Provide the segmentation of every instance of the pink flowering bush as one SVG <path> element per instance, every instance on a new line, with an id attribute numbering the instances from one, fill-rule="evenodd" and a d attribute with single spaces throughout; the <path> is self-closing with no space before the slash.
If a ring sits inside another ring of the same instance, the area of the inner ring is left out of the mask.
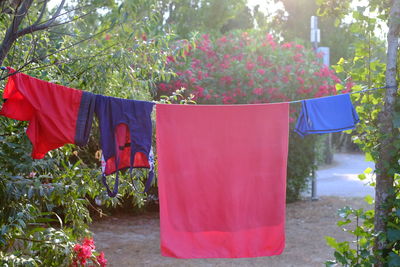
<path id="1" fill-rule="evenodd" d="M 284 102 L 294 100 L 313 98 L 336 94 L 336 84 L 341 84 L 341 81 L 330 68 L 321 64 L 321 55 L 316 55 L 312 49 L 307 49 L 303 45 L 292 42 L 279 42 L 272 34 L 255 32 L 237 32 L 214 39 L 205 34 L 197 42 L 195 47 L 188 47 L 179 56 L 169 55 L 168 60 L 168 66 L 176 72 L 177 76 L 170 81 L 158 84 L 158 96 L 162 98 L 176 94 L 176 89 L 185 89 L 181 98 L 191 97 L 197 104 L 240 104 Z M 300 138 L 291 131 L 289 149 L 287 195 L 289 201 L 298 199 L 300 192 L 305 189 L 310 172 L 315 169 L 314 158 L 314 147 L 315 137 Z M 300 104 L 292 104 L 290 108 L 290 120 L 292 129 L 297 118 Z M 349 92 L 353 84 L 349 81 L 347 84 L 338 86 L 342 92 Z"/>
<path id="2" fill-rule="evenodd" d="M 74 253 L 73 262 L 70 267 L 87 266 L 99 266 L 104 267 L 107 265 L 107 261 L 104 256 L 104 252 L 96 253 L 95 248 L 94 242 L 92 238 L 85 238 L 82 242 L 81 244 L 75 244 L 74 248 L 73 249 Z"/>
<path id="3" fill-rule="evenodd" d="M 294 42 L 279 43 L 271 34 L 255 32 L 251 33 L 243 32 L 221 37 L 212 41 L 208 35 L 203 35 L 195 48 L 190 49 L 184 57 L 180 56 L 176 57 L 169 55 L 168 60 L 169 66 L 175 70 L 177 77 L 169 82 L 157 84 L 159 95 L 169 95 L 176 90 L 184 87 L 187 95 L 192 94 L 193 100 L 200 104 L 233 104 L 278 102 L 317 97 L 336 94 L 335 84 L 341 82 L 331 69 L 321 63 L 319 59 L 322 55 L 315 55 L 314 51 Z M 351 85 L 344 90 L 350 90 Z"/>

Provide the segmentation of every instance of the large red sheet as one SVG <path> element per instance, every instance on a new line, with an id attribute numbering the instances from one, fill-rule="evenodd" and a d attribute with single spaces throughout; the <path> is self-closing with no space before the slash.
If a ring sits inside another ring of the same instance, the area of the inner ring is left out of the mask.
<path id="1" fill-rule="evenodd" d="M 286 169 L 288 149 L 288 103 L 277 104 L 205 106 L 199 105 L 177 105 L 157 104 L 157 129 L 158 181 L 160 204 L 161 255 L 180 258 L 228 258 L 270 256 L 282 253 L 285 245 L 285 207 Z"/>

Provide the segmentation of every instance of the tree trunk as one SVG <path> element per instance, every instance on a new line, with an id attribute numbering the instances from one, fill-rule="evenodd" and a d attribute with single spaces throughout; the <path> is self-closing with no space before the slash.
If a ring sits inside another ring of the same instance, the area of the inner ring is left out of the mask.
<path id="1" fill-rule="evenodd" d="M 396 148 L 393 146 L 395 135 L 393 124 L 393 116 L 397 91 L 397 58 L 398 42 L 400 22 L 400 0 L 393 0 L 393 4 L 390 12 L 389 19 L 388 45 L 387 56 L 386 83 L 387 87 L 384 98 L 384 106 L 378 117 L 379 121 L 379 130 L 381 134 L 379 152 L 379 157 L 376 163 L 377 174 L 376 181 L 375 206 L 375 222 L 374 220 L 375 233 L 385 232 L 387 227 L 385 220 L 388 216 L 390 209 L 384 206 L 393 189 L 393 174 L 390 169 L 396 161 L 395 154 Z M 387 247 L 387 242 L 376 239 L 374 249 L 375 252 L 380 252 Z M 381 260 L 374 265 L 378 267 L 384 266 L 384 262 Z"/>

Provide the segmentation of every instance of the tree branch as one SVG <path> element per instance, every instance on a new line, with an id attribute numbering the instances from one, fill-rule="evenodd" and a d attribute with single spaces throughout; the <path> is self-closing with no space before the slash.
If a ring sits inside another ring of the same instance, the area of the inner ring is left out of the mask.
<path id="1" fill-rule="evenodd" d="M 25 17 L 28 11 L 32 4 L 33 0 L 25 0 L 18 6 L 12 22 L 7 31 L 3 40 L 3 41 L 0 46 L 0 65 L 2 64 L 11 47 L 17 38 L 16 34 L 20 25 L 22 21 Z"/>
<path id="2" fill-rule="evenodd" d="M 35 25 L 39 24 L 46 10 L 48 0 L 45 0 L 42 7 L 39 17 L 38 16 L 37 20 L 32 24 Z"/>
<path id="3" fill-rule="evenodd" d="M 64 7 L 65 1 L 66 0 L 62 0 L 56 11 L 53 15 L 47 22 L 41 24 L 37 24 L 35 23 L 39 23 L 38 20 L 33 24 L 32 25 L 18 31 L 17 30 L 16 37 L 16 38 L 20 38 L 19 37 L 29 33 L 32 33 L 37 31 L 46 29 L 50 27 L 55 21 L 59 16 L 63 7 Z M 40 17 L 43 15 L 41 12 Z M 46 6 L 46 3 L 43 5 Z"/>
<path id="4" fill-rule="evenodd" d="M 42 57 L 38 58 L 32 58 L 30 61 L 26 62 L 14 72 L 8 74 L 3 77 L 0 78 L 0 81 L 5 79 L 10 76 L 14 75 L 22 70 L 28 65 L 34 62 L 41 60 L 43 60 L 48 57 L 55 54 L 70 48 L 84 42 L 89 40 L 109 30 L 112 26 L 111 27 L 103 30 L 87 38 L 81 40 L 63 48 L 55 51 Z M 102 51 L 108 50 L 110 48 L 116 45 L 115 43 L 114 45 L 110 46 L 103 50 Z M 94 56 L 89 56 L 86 58 L 92 58 L 97 57 L 99 53 L 98 53 Z M 41 68 L 44 66 L 40 66 L 40 67 L 28 69 L 31 70 Z M 53 65 L 58 63 L 53 63 L 51 64 L 45 65 L 45 67 Z M 69 61 L 64 61 L 65 63 L 70 62 L 75 60 L 67 60 Z M 86 57 L 82 57 L 75 59 L 77 60 L 85 58 Z"/>

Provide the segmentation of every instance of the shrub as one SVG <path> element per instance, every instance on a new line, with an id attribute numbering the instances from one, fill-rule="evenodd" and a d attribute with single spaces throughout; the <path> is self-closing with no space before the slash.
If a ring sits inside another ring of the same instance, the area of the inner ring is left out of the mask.
<path id="1" fill-rule="evenodd" d="M 186 44 L 185 49 L 177 50 L 176 54 L 168 57 L 169 66 L 177 73 L 176 77 L 167 82 L 158 84 L 158 96 L 170 95 L 178 89 L 185 88 L 184 97 L 193 96 L 193 100 L 200 104 L 248 104 L 282 102 L 336 94 L 335 83 L 340 83 L 340 79 L 328 67 L 323 65 L 314 51 L 294 42 L 279 43 L 271 34 L 258 31 L 251 32 L 235 32 L 212 41 L 208 35 L 203 35 L 194 47 Z M 314 149 L 315 137 L 300 138 L 293 133 L 294 123 L 297 117 L 300 104 L 293 104 L 290 109 L 290 137 L 288 169 L 287 198 L 289 202 L 298 199 L 301 191 L 305 189 L 309 175 L 315 167 L 314 160 Z M 350 91 L 352 85 L 348 83 L 342 92 Z"/>

